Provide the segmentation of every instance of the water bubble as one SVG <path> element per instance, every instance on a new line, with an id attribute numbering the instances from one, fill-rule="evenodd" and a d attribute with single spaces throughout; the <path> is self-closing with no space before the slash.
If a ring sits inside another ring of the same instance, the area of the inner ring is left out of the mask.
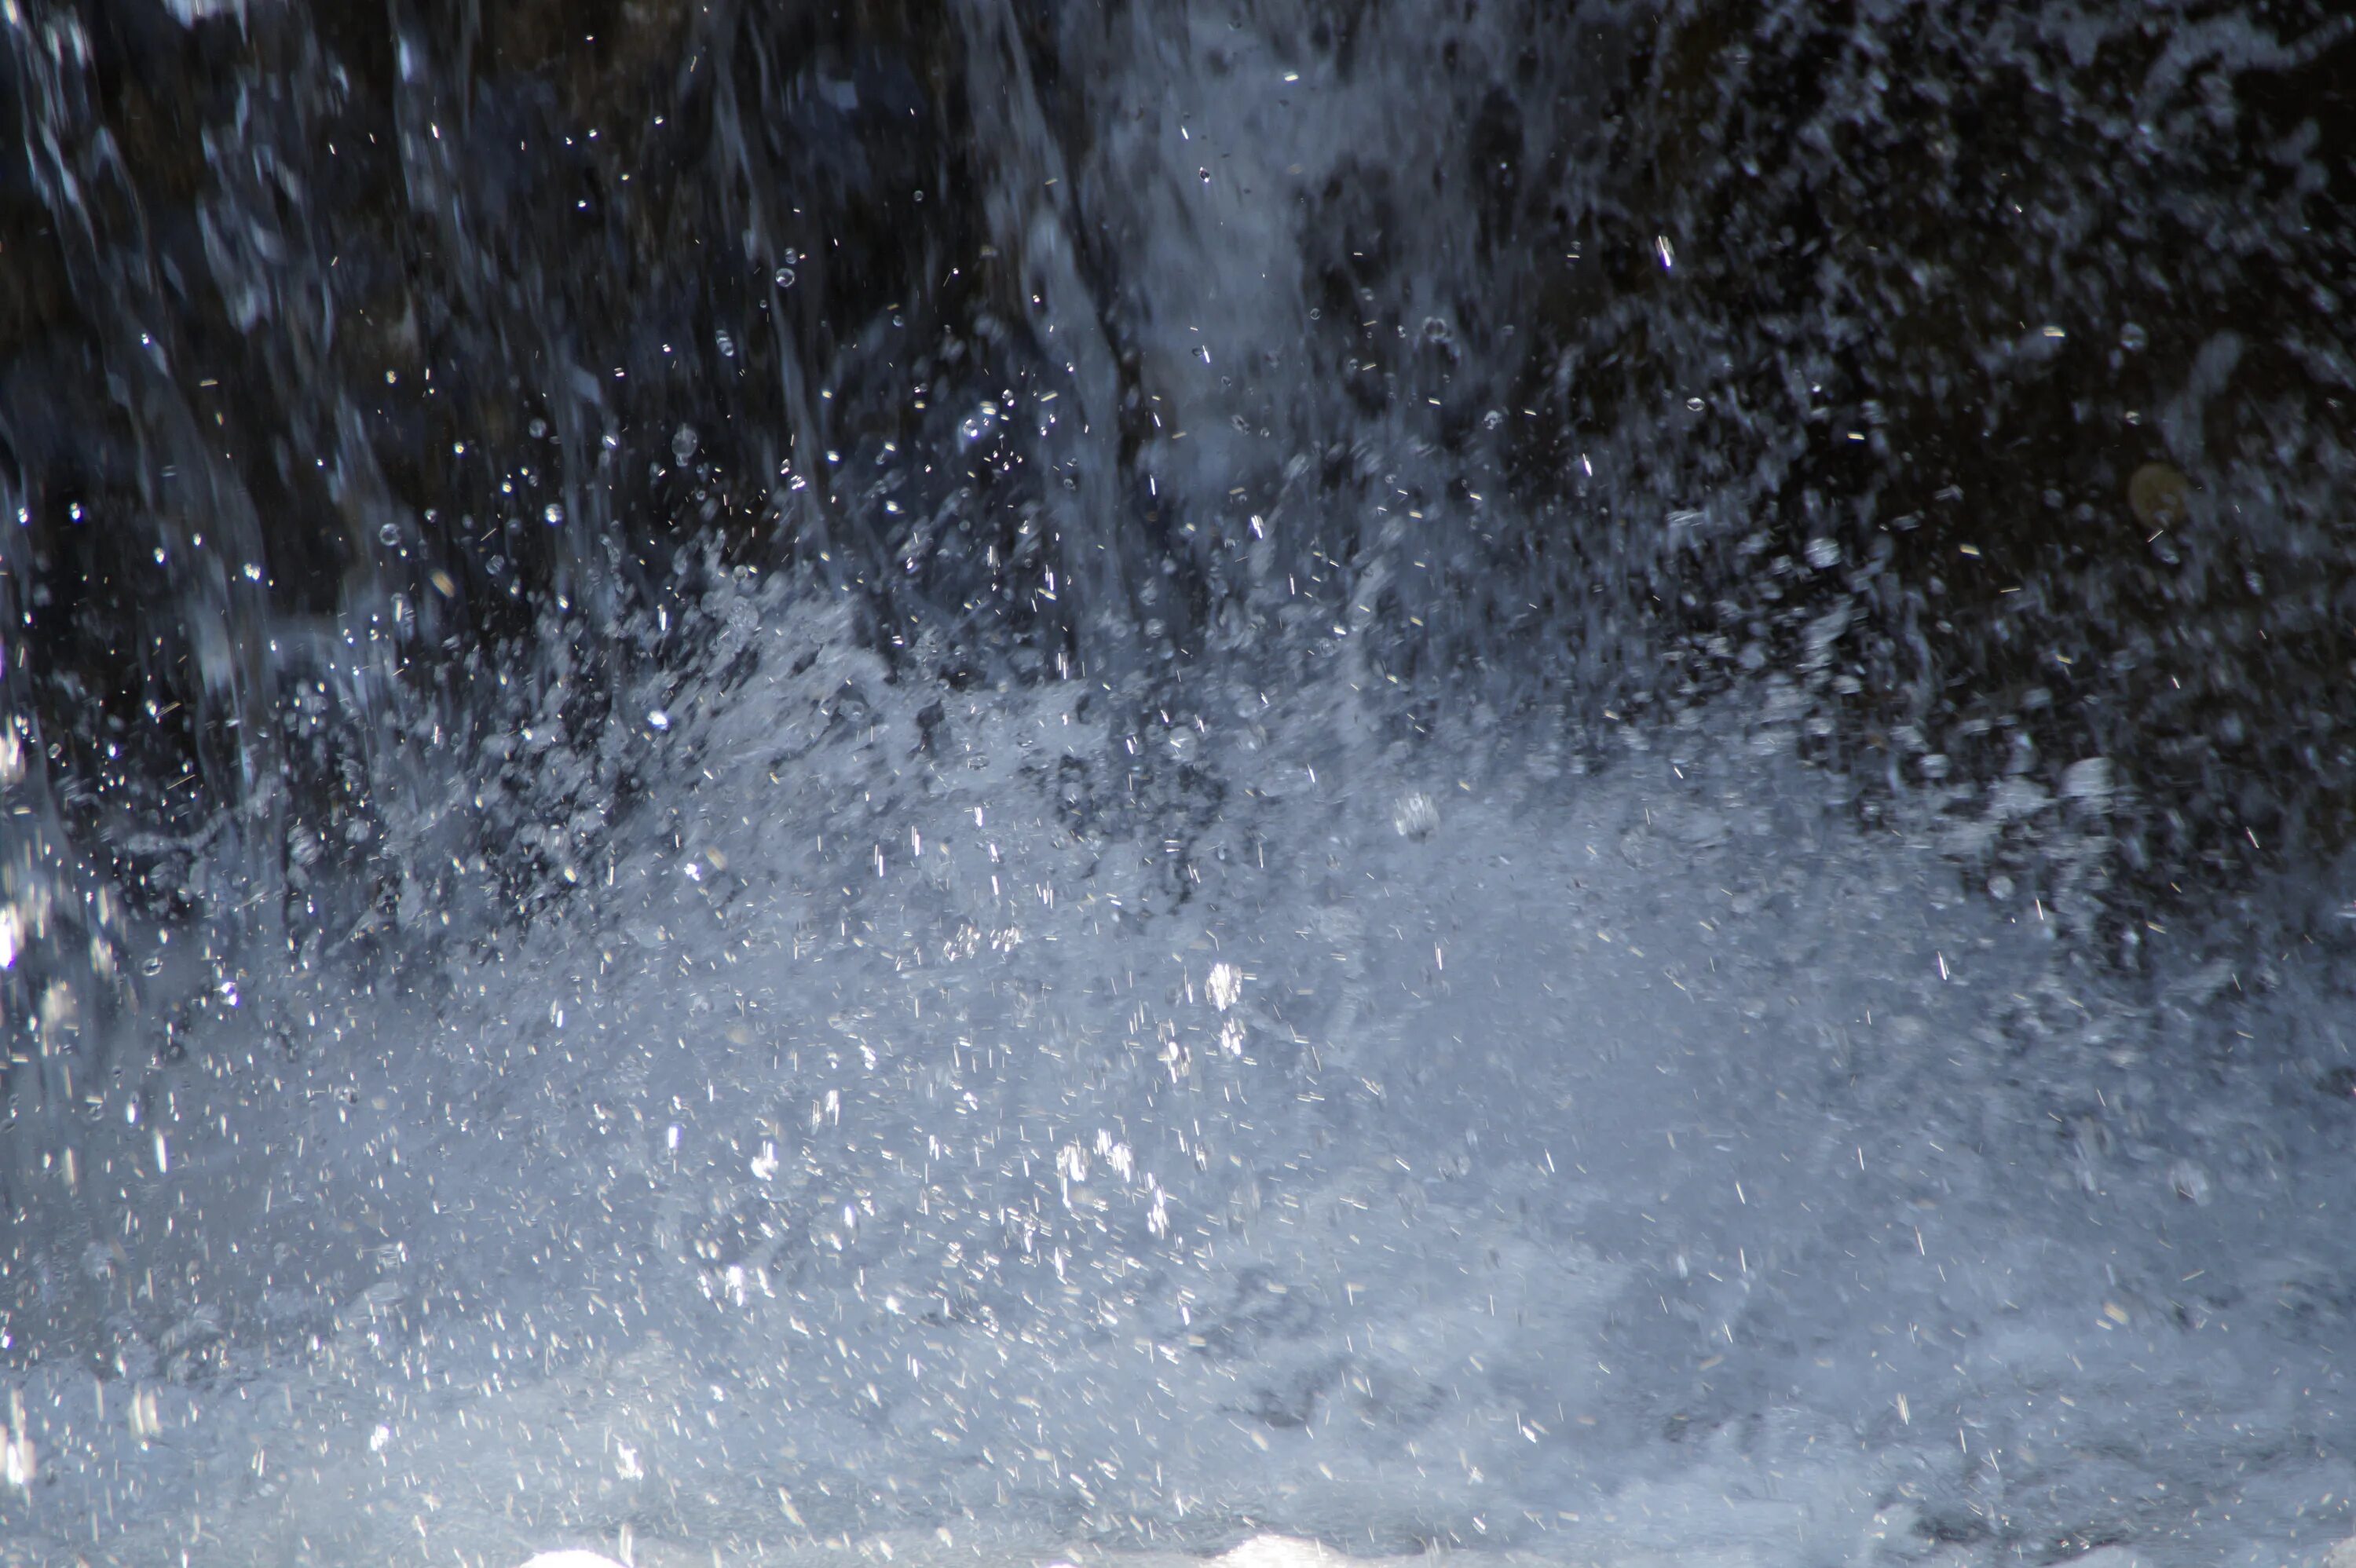
<path id="1" fill-rule="evenodd" d="M 795 269 L 789 266 L 778 266 L 773 273 L 773 283 L 775 287 L 780 290 L 791 288 L 797 281 L 797 274 Z"/>
<path id="2" fill-rule="evenodd" d="M 548 526 L 554 527 L 562 526 L 565 519 L 565 511 L 561 502 L 551 502 L 543 508 L 543 519 Z"/>
<path id="3" fill-rule="evenodd" d="M 647 714 L 647 721 L 650 727 L 659 731 L 667 731 L 670 726 L 671 720 L 666 710 L 655 708 Z"/>
<path id="4" fill-rule="evenodd" d="M 670 444 L 676 462 L 682 466 L 688 464 L 697 450 L 698 435 L 691 425 L 682 422 L 674 432 Z"/>
<path id="5" fill-rule="evenodd" d="M 379 538 L 381 544 L 389 548 L 399 546 L 402 532 L 396 524 L 389 522 L 382 525 L 379 531 Z"/>
<path id="6" fill-rule="evenodd" d="M 530 421 L 527 427 L 529 434 L 534 439 L 541 439 L 546 436 L 549 427 L 543 419 L 536 417 Z"/>
<path id="7" fill-rule="evenodd" d="M 715 345 L 723 358 L 734 358 L 736 352 L 736 345 L 729 333 L 723 329 L 715 332 Z"/>
<path id="8" fill-rule="evenodd" d="M 1805 556 L 1810 565 L 1818 570 L 1827 570 L 1838 564 L 1841 558 L 1839 542 L 1828 538 L 1819 537 L 1809 539 L 1805 547 Z"/>
<path id="9" fill-rule="evenodd" d="M 2146 329 L 2136 323 L 2129 322 L 2121 328 L 2119 342 L 2122 348 L 2129 353 L 2137 352 L 2147 347 L 2148 337 Z"/>
<path id="10" fill-rule="evenodd" d="M 1494 431 L 1501 427 L 1505 418 L 1501 411 L 1492 409 L 1483 415 L 1483 423 L 1485 429 Z"/>
<path id="11" fill-rule="evenodd" d="M 1686 405 L 1690 411 L 1698 412 L 1703 411 L 1706 406 L 1704 400 L 1698 397 L 1694 397 L 1687 399 Z"/>

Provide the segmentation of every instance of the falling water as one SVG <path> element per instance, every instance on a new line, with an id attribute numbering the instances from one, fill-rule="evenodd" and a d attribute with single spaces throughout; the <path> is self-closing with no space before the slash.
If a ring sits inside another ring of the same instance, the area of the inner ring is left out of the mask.
<path id="1" fill-rule="evenodd" d="M 402 1073 L 489 1125 L 534 1073 L 587 1126 L 648 1115 L 673 1174 L 692 1095 L 789 1089 L 818 1106 L 805 1128 L 731 1134 L 854 1218 L 807 1223 L 815 1257 L 889 1272 L 847 1194 L 905 1155 L 815 1153 L 846 1112 L 750 977 L 584 1000 L 567 977 L 587 959 L 854 942 L 853 871 L 895 890 L 973 830 L 989 860 L 940 877 L 1003 913 L 1028 842 L 1030 916 L 957 921 L 916 896 L 856 941 L 872 986 L 989 952 L 1031 979 L 948 1001 L 952 1062 L 908 1068 L 901 1097 L 964 1092 L 1023 1148 L 1079 1083 L 1107 1120 L 975 1178 L 992 1235 L 906 1220 L 929 1243 L 1052 1259 L 1059 1289 L 1106 1234 L 1009 1219 L 1116 1169 L 1167 1247 L 1172 1203 L 1257 1234 L 1287 1120 L 1143 1151 L 1162 1084 L 1306 1104 L 1301 1147 L 1381 1147 L 1406 1092 L 1426 1133 L 1560 1168 L 1536 1119 L 1492 1126 L 1478 1076 L 1383 1083 L 1373 1043 L 1346 1093 L 1245 1042 L 1233 910 L 1294 934 L 1350 967 L 1252 1018 L 1292 1049 L 1391 1040 L 1372 969 L 1347 867 L 1397 875 L 1499 941 L 1545 928 L 1556 883 L 1385 857 L 1528 831 L 1503 779 L 1544 781 L 1561 849 L 1627 801 L 1627 900 L 1703 898 L 1707 858 L 1784 836 L 1834 869 L 1725 896 L 1835 926 L 1927 878 L 1940 920 L 2037 929 L 2067 957 L 2019 958 L 2004 1029 L 2062 1029 L 2049 962 L 2139 998 L 2164 1049 L 2188 1075 L 2252 968 L 2169 944 L 2171 927 L 2333 952 L 2356 839 L 2356 553 L 2351 535 L 2356 25 L 2319 5 L 1669 5 L 1253 0 L 1228 5 L 465 0 L 0 0 L 0 1035 L 7 1041 L 0 1381 L 74 1362 L 108 1383 L 205 1389 L 277 1355 L 355 1354 L 351 1320 L 269 1314 L 302 1243 L 279 1231 L 277 1272 L 146 1232 L 182 1102 L 213 1106 L 183 1176 L 270 1193 L 267 1160 L 357 1161 L 402 1114 Z M 1351 1339 L 1219 1409 L 1281 1435 L 1348 1399 L 1389 1434 L 1454 1395 Z M 628 1221 L 743 1296 L 755 1221 L 712 1189 L 707 1214 L 674 1193 Z M 878 996 L 833 996 L 829 1072 L 867 1051 L 854 1118 L 932 1019 L 915 981 L 896 1047 Z M 1242 1365 L 1308 1331 L 1265 1259 L 1195 1349 Z M 1183 1538 L 1184 1491 L 1134 1481 L 1145 1447 L 1055 1522 Z M 731 1012 L 710 1058 L 552 1066 L 582 1031 L 702 1041 L 668 1009 Z M 1856 1085 L 1837 956 L 1870 968 L 1870 944 L 1827 936 L 1814 1035 Z M 1125 941 L 1184 929 L 1207 955 L 1156 979 L 1202 1017 L 1138 993 Z M 2019 1543 L 2094 1517 L 2067 1497 L 1923 1541 Z M 2338 1082 L 2326 1001 L 2277 1031 L 2300 1082 Z M 905 1523 L 977 1503 L 885 1443 Z M 2070 1181 L 2094 1193 L 2113 1147 L 2107 1101 L 2068 1116 Z M 1465 1535 L 1485 1507 L 1416 1492 L 1376 1533 Z M 356 1231 L 301 1266 L 321 1293 L 369 1291 Z M 1062 1080 L 1004 1055 L 990 1029 L 1077 1040 Z M 734 913 L 687 916 L 629 889 L 659 865 Z M 445 1210 L 418 1189 L 363 1226 L 379 1252 Z M 1236 891 L 1276 834 L 1302 902 Z M 519 1278 L 546 1260 L 464 1226 L 444 1239 Z M 1103 986 L 1129 1056 L 1048 996 Z M 1541 1496 L 1588 1458 L 1526 1484 L 1494 1528 L 1526 1545 Z M 1580 1293 L 1519 1230 L 1515 1291 Z M 1022 1312 L 993 1283 L 944 1297 L 948 1321 Z M 1585 1431 L 1567 1413 L 1515 1438 L 1549 1456 Z M 646 1288 L 583 1263 L 583 1291 Z M 2068 1099 L 2096 1070 L 2045 1066 Z"/>

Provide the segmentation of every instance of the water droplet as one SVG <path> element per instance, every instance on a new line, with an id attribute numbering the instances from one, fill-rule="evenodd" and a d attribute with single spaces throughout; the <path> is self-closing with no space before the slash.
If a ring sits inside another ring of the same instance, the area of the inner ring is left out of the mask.
<path id="1" fill-rule="evenodd" d="M 1430 837 L 1440 826 L 1440 816 L 1436 803 L 1429 794 L 1417 789 L 1403 795 L 1393 805 L 1394 827 L 1400 837 L 1420 841 Z"/>

